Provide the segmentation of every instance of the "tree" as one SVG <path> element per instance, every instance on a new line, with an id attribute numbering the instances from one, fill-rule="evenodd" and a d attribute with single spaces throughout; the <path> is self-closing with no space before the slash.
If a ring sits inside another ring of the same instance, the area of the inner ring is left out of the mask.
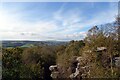
<path id="1" fill-rule="evenodd" d="M 3 70 L 2 74 L 3 72 L 3 78 L 9 79 L 10 78 L 18 78 L 19 80 L 21 73 L 20 74 L 21 70 L 20 72 L 22 64 L 21 55 L 23 50 L 20 48 L 13 48 L 11 49 L 3 49 L 2 52 L 3 59 L 1 60 L 3 60 L 2 64 L 3 68 L 2 72 Z"/>
<path id="2" fill-rule="evenodd" d="M 39 78 L 46 79 L 50 79 L 50 75 L 49 66 L 53 65 L 54 63 L 55 65 L 56 58 L 55 49 L 54 51 L 53 47 L 47 46 L 43 46 L 45 47 L 34 47 L 25 49 L 22 56 L 23 62 L 27 65 L 29 65 L 26 67 L 29 67 L 33 74 L 31 74 L 31 78 L 32 77 L 36 79 Z"/>

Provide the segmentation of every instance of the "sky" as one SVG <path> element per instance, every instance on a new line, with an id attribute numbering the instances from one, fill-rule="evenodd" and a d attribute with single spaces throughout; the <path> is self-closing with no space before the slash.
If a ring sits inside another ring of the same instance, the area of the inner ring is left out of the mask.
<path id="1" fill-rule="evenodd" d="M 97 25 L 108 23 L 115 21 L 115 17 L 117 16 L 118 10 L 118 3 L 116 2 L 2 2 L 0 8 L 0 40 L 41 40 L 39 41 L 46 40 L 57 40 L 64 41 L 75 40 L 79 40 L 84 39 L 85 36 L 86 38 L 87 31 L 94 26 Z"/>

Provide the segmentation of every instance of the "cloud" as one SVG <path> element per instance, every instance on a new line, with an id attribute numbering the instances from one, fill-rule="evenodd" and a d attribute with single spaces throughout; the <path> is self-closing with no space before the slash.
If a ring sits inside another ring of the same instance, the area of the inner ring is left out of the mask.
<path id="1" fill-rule="evenodd" d="M 65 35 L 66 38 L 70 40 L 78 40 L 82 39 L 86 37 L 86 32 L 75 32 L 75 33 L 67 35 Z"/>
<path id="2" fill-rule="evenodd" d="M 76 40 L 83 39 L 86 35 L 86 31 L 93 26 L 96 25 L 107 23 L 115 20 L 115 16 L 117 12 L 117 9 L 115 9 L 111 8 L 105 11 L 106 10 L 99 12 L 101 13 L 97 13 L 90 19 L 86 19 L 87 15 L 85 14 L 83 14 L 83 10 L 77 9 L 79 8 L 74 8 L 66 10 L 65 9 L 65 8 L 67 4 L 68 3 L 64 3 L 57 11 L 53 12 L 52 18 L 42 19 L 36 20 L 38 21 L 32 21 L 34 22 L 27 21 L 22 18 L 23 14 L 18 12 L 17 11 L 14 15 L 13 12 L 15 12 L 15 11 L 4 9 L 0 9 L 0 36 L 2 40 L 9 39 L 30 40 L 74 40 L 72 39 Z M 25 15 L 24 17 L 26 17 Z"/>

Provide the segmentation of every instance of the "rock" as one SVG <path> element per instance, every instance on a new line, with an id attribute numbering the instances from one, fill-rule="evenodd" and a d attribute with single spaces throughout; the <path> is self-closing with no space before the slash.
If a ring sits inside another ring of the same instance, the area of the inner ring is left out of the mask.
<path id="1" fill-rule="evenodd" d="M 97 51 L 103 51 L 107 49 L 106 47 L 97 47 Z"/>
<path id="2" fill-rule="evenodd" d="M 81 57 L 73 56 L 72 60 L 71 58 L 70 61 L 70 65 L 67 72 L 67 70 L 63 70 L 65 69 L 61 66 L 59 65 L 51 65 L 49 68 L 51 72 L 51 77 L 54 79 L 55 78 L 59 79 L 57 78 L 61 78 L 66 77 L 64 78 L 68 77 L 72 79 L 78 79 L 82 77 L 86 77 L 89 73 L 90 66 L 86 66 L 87 64 L 86 63 L 87 59 L 86 61 L 83 57 L 79 56 Z M 67 77 L 66 74 L 64 73 L 69 72 L 71 73 L 68 73 Z"/>
<path id="3" fill-rule="evenodd" d="M 118 67 L 120 67 L 120 57 L 115 57 L 115 65 Z"/>
<path id="4" fill-rule="evenodd" d="M 57 71 L 57 67 L 59 66 L 56 65 L 51 65 L 49 68 L 50 71 Z"/>
<path id="5" fill-rule="evenodd" d="M 53 72 L 52 71 L 51 77 L 55 79 L 58 78 L 59 78 L 59 72 L 57 71 Z"/>

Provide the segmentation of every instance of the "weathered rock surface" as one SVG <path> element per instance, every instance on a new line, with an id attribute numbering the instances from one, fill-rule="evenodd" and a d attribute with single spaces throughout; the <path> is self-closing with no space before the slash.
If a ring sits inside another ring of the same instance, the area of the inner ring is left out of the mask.
<path id="1" fill-rule="evenodd" d="M 85 65 L 84 61 L 86 60 L 82 57 L 77 57 L 75 56 L 71 61 L 71 66 L 69 68 L 71 73 L 68 78 L 74 79 L 75 78 L 86 77 L 84 76 L 88 75 L 89 71 L 89 68 L 90 66 Z M 64 74 L 63 70 L 62 72 L 62 67 L 61 67 L 58 65 L 51 65 L 49 68 L 49 69 L 51 72 L 51 77 L 54 78 L 61 78 L 62 74 Z"/>

